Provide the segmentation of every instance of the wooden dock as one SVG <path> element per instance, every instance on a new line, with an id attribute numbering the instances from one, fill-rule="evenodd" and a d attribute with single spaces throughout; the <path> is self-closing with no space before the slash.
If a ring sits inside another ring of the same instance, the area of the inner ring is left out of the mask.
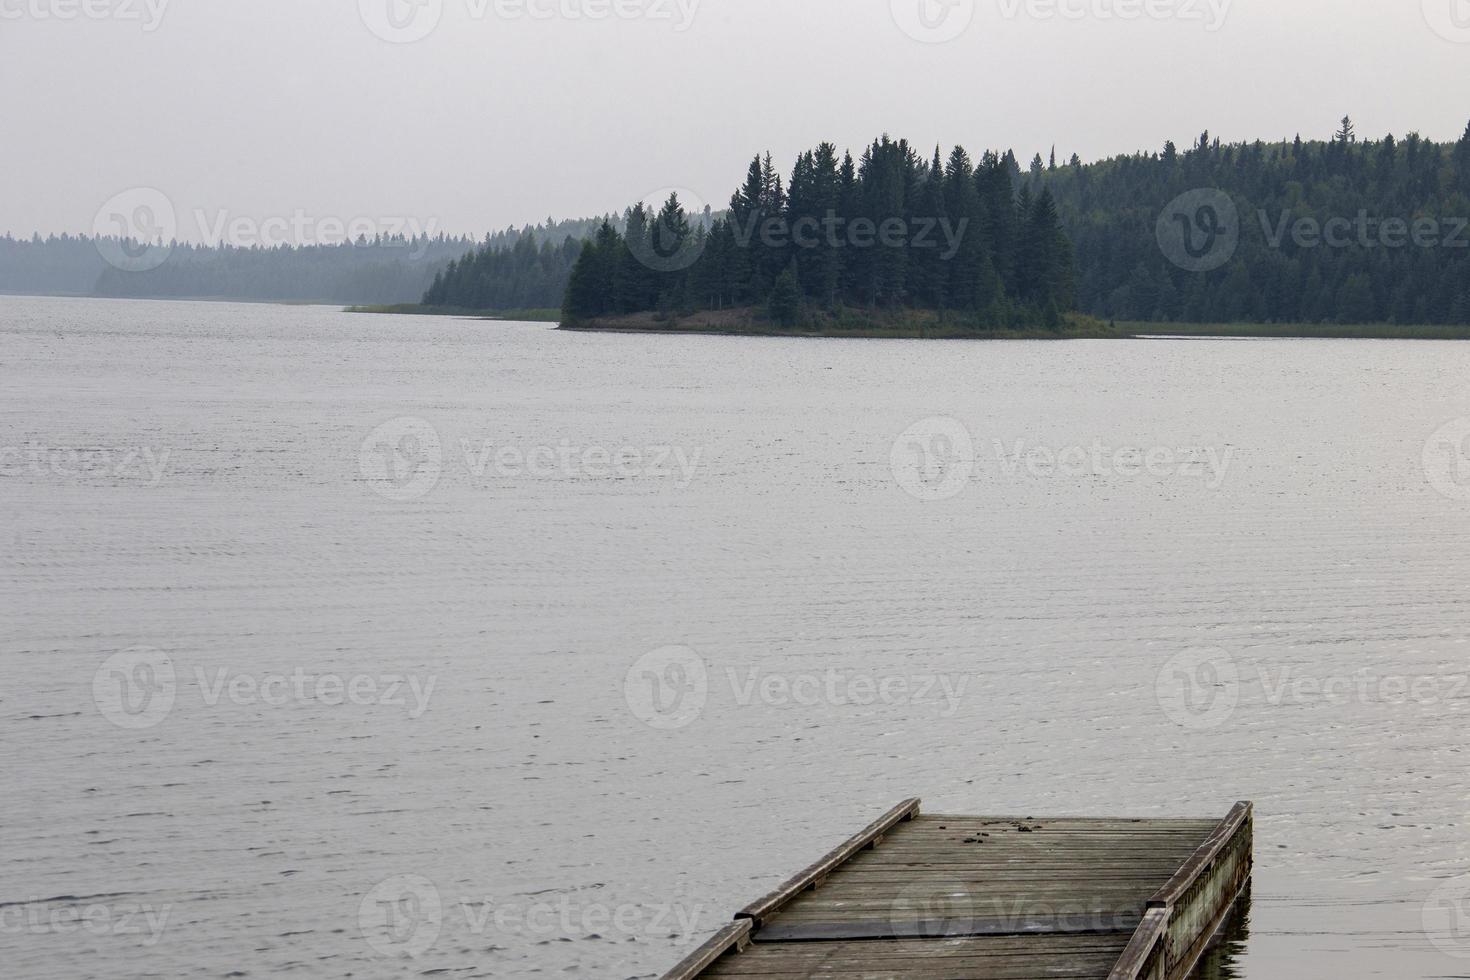
<path id="1" fill-rule="evenodd" d="M 907 800 L 770 895 L 739 912 L 733 922 L 664 976 L 664 980 L 735 978 L 742 980 L 1030 980 L 1041 977 L 1098 980 L 1182 980 L 1189 976 L 1250 881 L 1254 830 L 1250 803 L 1238 803 L 1224 820 L 991 817 L 920 815 L 920 800 Z"/>

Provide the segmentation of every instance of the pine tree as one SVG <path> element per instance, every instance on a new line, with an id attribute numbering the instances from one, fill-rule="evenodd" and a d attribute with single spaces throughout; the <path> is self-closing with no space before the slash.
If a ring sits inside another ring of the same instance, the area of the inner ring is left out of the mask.
<path id="1" fill-rule="evenodd" d="M 585 243 L 571 272 L 563 308 L 566 318 L 570 321 L 599 316 L 612 311 L 614 299 L 614 277 L 622 256 L 624 242 L 606 219 L 599 230 L 595 239 Z"/>
<path id="2" fill-rule="evenodd" d="M 944 216 L 952 233 L 959 236 L 952 255 L 942 262 L 947 283 L 945 290 L 947 300 L 955 309 L 972 310 L 977 308 L 979 279 L 984 252 L 983 233 L 983 218 L 973 161 L 963 147 L 956 146 L 950 154 L 945 173 Z"/>
<path id="3" fill-rule="evenodd" d="M 938 234 L 934 231 L 940 221 L 946 218 L 946 192 L 952 184 L 946 175 L 939 147 L 936 146 L 932 160 L 927 166 L 924 182 L 919 198 L 916 215 L 921 222 L 930 223 L 931 233 L 924 249 L 916 251 L 912 274 L 913 296 L 917 303 L 933 308 L 943 308 L 946 304 L 949 282 L 948 264 L 938 247 L 931 248 L 926 245 L 938 246 Z M 967 173 L 963 182 L 970 182 Z"/>
<path id="4" fill-rule="evenodd" d="M 1453 151 L 1452 156 L 1456 172 L 1458 185 L 1463 192 L 1470 195 L 1470 124 L 1468 124 L 1465 133 L 1457 143 Z"/>
<path id="5" fill-rule="evenodd" d="M 797 274 L 796 265 L 793 261 L 777 278 L 768 302 L 768 312 L 771 320 L 782 327 L 789 328 L 794 327 L 800 321 L 802 306 L 802 290 Z"/>
<path id="6" fill-rule="evenodd" d="M 651 252 L 648 211 L 640 202 L 628 212 L 625 221 L 624 239 L 626 247 L 620 250 L 617 271 L 615 305 L 620 312 L 627 313 L 651 310 L 656 307 L 658 295 L 658 284 L 646 261 Z"/>

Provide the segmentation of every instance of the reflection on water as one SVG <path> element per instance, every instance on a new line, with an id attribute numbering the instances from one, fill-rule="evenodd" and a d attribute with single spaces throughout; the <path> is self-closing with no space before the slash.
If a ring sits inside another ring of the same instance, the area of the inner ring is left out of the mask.
<path id="1" fill-rule="evenodd" d="M 1191 980 L 1238 980 L 1246 975 L 1238 966 L 1246 954 L 1250 931 L 1250 921 L 1252 902 L 1252 887 L 1248 885 L 1222 926 L 1218 940 L 1207 952 L 1191 976 Z"/>

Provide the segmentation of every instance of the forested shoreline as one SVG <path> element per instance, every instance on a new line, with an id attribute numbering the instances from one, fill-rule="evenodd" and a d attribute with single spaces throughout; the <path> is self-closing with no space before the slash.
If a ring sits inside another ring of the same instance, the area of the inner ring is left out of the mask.
<path id="1" fill-rule="evenodd" d="M 787 175 L 767 153 L 754 159 L 726 208 L 689 210 L 677 197 L 614 214 L 507 229 L 481 238 L 386 238 L 303 247 L 246 248 L 172 243 L 158 267 L 139 272 L 110 266 L 103 255 L 129 243 L 83 236 L 0 237 L 0 292 L 331 303 L 486 313 L 560 309 L 571 323 L 647 314 L 668 320 L 735 311 L 781 330 L 851 324 L 865 317 L 892 325 L 912 310 L 959 331 L 1055 330 L 1071 310 L 1099 319 L 1143 323 L 1470 326 L 1470 126 L 1457 142 L 1439 143 L 1416 135 L 1361 140 L 1346 118 L 1328 139 L 1223 144 L 1206 133 L 1187 144 L 1086 163 L 1036 155 L 1024 169 L 1011 152 L 921 154 L 906 141 L 882 137 L 853 157 L 827 142 L 799 156 Z M 1169 222 L 1180 222 L 1179 254 L 1164 240 Z"/>
<path id="2" fill-rule="evenodd" d="M 577 242 L 593 234 L 603 219 L 547 220 L 541 224 L 500 230 L 477 241 L 471 237 L 439 235 L 381 235 L 331 244 L 251 246 L 181 242 L 145 243 L 110 236 L 58 235 L 21 238 L 0 234 L 0 293 L 127 298 L 199 299 L 382 306 L 419 303 L 435 276 L 466 255 L 510 253 L 541 241 Z M 550 271 L 551 279 L 540 283 L 522 267 L 508 268 L 496 276 L 504 288 L 489 298 L 509 309 L 559 307 L 578 246 L 571 246 L 572 257 Z M 143 272 L 110 264 L 107 257 L 141 255 L 154 259 Z M 534 301 L 520 305 L 510 300 L 519 293 Z"/>
<path id="3" fill-rule="evenodd" d="M 763 311 L 777 325 L 831 309 L 939 309 L 983 330 L 1055 322 L 1049 308 L 1138 323 L 1188 323 L 1470 325 L 1470 129 L 1455 143 L 1437 143 L 1416 135 L 1362 141 L 1346 118 L 1330 139 L 1224 144 L 1205 133 L 1183 150 L 1170 141 L 1159 151 L 1121 156 L 1090 164 L 1035 156 L 1024 170 L 1011 154 L 986 153 L 962 181 L 969 155 L 961 150 L 920 162 L 906 143 L 883 139 L 869 147 L 848 178 L 848 159 L 837 165 L 837 206 L 832 209 L 834 152 L 829 143 L 799 158 L 788 182 L 778 177 L 768 156 L 756 160 L 728 210 L 693 222 L 674 200 L 655 211 L 638 206 L 607 222 L 583 248 L 581 275 L 568 274 L 565 311 L 573 321 L 655 310 L 666 315 L 742 305 Z M 1218 266 L 1200 269 L 1162 246 L 1160 220 L 1197 218 L 1167 212 L 1197 193 L 1224 195 L 1234 212 L 1228 249 L 1190 228 L 1220 254 Z M 955 231 L 970 217 L 958 249 L 940 233 L 935 249 L 850 240 L 854 215 L 877 223 L 896 217 L 910 236 L 927 220 Z M 1037 264 L 1043 234 L 1020 235 L 1039 206 L 1049 228 L 1052 210 L 1069 244 L 1064 259 Z M 776 247 L 761 232 L 762 221 L 779 215 Z M 825 232 L 829 217 L 843 223 L 834 248 Z M 433 294 L 452 305 L 452 289 Z M 793 241 L 802 226 L 809 245 Z M 680 256 L 698 256 L 686 269 Z"/>
<path id="4" fill-rule="evenodd" d="M 1014 192 L 1014 157 L 988 152 L 976 163 L 962 147 L 924 161 L 906 141 L 883 138 L 866 148 L 858 161 L 826 142 L 799 157 L 788 183 L 777 174 L 770 155 L 754 159 L 726 214 L 706 228 L 691 222 L 676 194 L 655 213 L 635 205 L 621 234 L 607 222 L 583 249 L 569 281 L 564 310 L 570 323 L 649 310 L 673 313 L 764 306 L 772 323 L 785 328 L 800 326 L 809 311 L 918 309 L 955 311 L 977 329 L 1010 325 L 1061 327 L 1061 314 L 1072 307 L 1071 251 L 1049 190 Z"/>
<path id="5" fill-rule="evenodd" d="M 1413 135 L 1361 141 L 1346 118 L 1330 140 L 1222 145 L 1205 133 L 1183 152 L 1169 142 L 1160 153 L 1121 157 L 1088 166 L 1041 167 L 1038 158 L 1030 173 L 1053 191 L 1076 248 L 1078 308 L 1099 316 L 1138 321 L 1202 323 L 1470 324 L 1470 126 L 1456 143 L 1436 143 Z M 1169 203 L 1197 189 L 1222 192 L 1234 203 L 1239 221 L 1238 241 L 1222 266 L 1201 273 L 1178 267 L 1160 247 L 1157 222 Z"/>

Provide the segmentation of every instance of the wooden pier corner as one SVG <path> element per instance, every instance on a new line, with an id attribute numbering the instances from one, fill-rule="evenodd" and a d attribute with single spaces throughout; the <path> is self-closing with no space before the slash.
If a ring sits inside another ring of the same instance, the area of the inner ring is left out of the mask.
<path id="1" fill-rule="evenodd" d="M 663 980 L 703 978 L 865 980 L 995 980 L 1046 976 L 1094 980 L 1183 980 L 1190 975 L 1249 883 L 1253 858 L 1253 807 L 1239 802 L 1223 820 L 996 817 L 921 815 L 919 799 L 902 803 L 767 896 L 739 911 L 732 922 L 663 976 Z"/>

